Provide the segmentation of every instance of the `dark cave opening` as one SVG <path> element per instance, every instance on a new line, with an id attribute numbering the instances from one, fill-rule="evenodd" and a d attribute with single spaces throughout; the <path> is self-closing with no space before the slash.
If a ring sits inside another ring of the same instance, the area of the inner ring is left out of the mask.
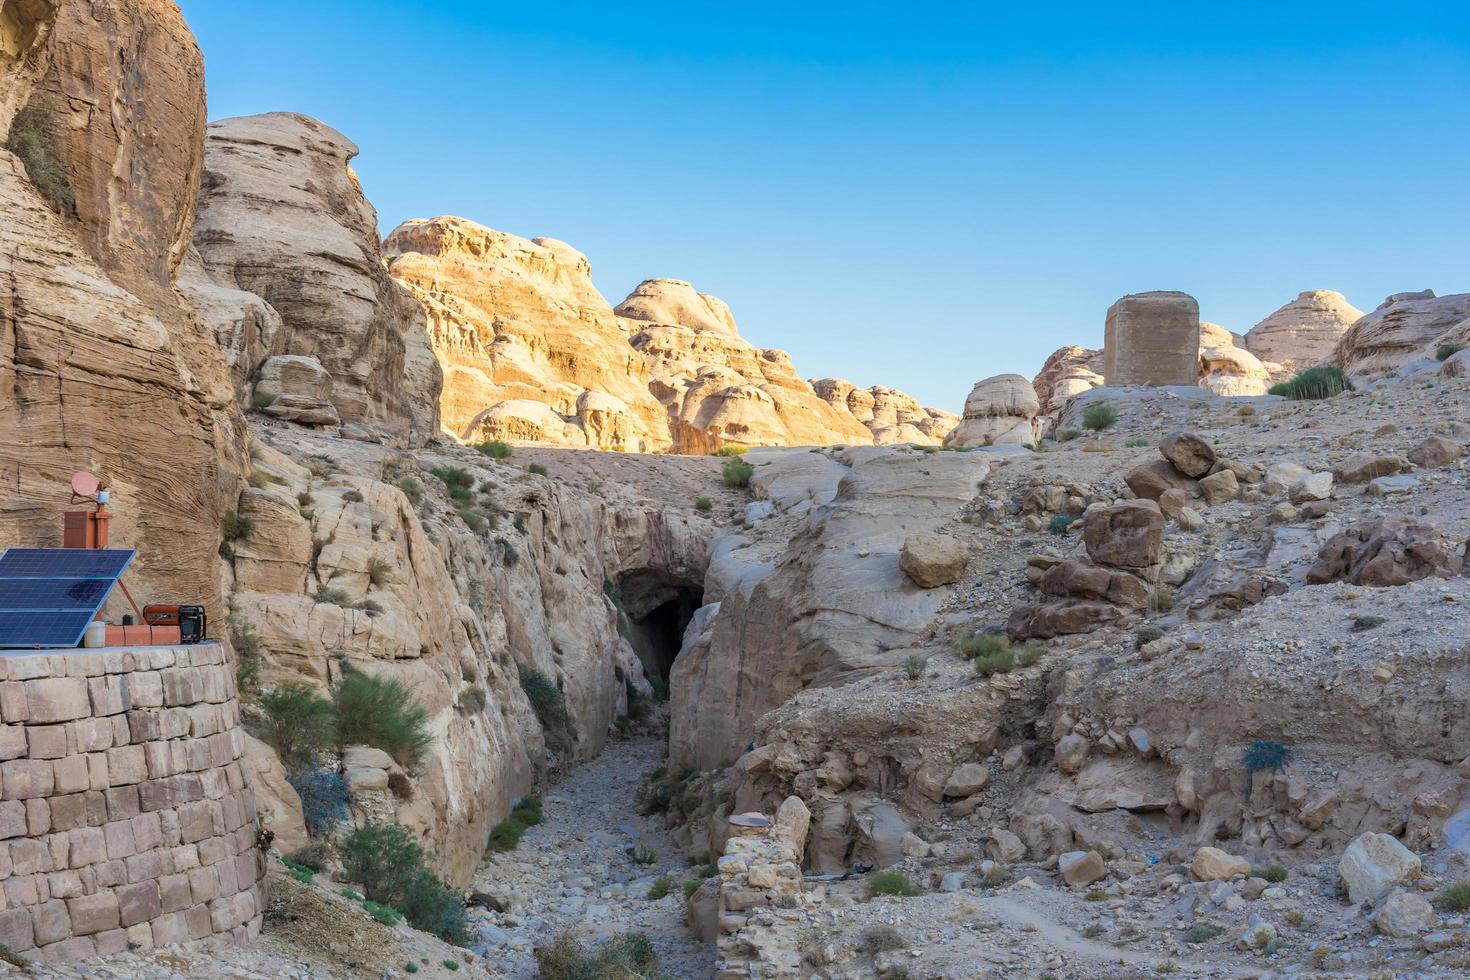
<path id="1" fill-rule="evenodd" d="M 642 663 L 647 677 L 661 696 L 666 696 L 670 671 L 682 646 L 684 633 L 695 612 L 703 603 L 703 591 L 687 582 L 636 575 L 624 576 L 618 583 L 618 604 L 622 614 L 622 631 Z"/>

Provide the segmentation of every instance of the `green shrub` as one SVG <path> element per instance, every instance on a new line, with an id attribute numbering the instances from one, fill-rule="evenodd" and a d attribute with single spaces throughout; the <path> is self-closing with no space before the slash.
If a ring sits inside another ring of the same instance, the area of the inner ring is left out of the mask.
<path id="1" fill-rule="evenodd" d="M 1049 533 L 1056 535 L 1062 535 L 1067 533 L 1074 519 L 1066 515 L 1058 515 L 1052 516 L 1047 527 Z"/>
<path id="2" fill-rule="evenodd" d="M 1251 772 L 1282 769 L 1291 759 L 1291 751 L 1281 743 L 1267 740 L 1256 740 L 1243 755 L 1242 763 Z"/>
<path id="3" fill-rule="evenodd" d="M 691 879 L 682 883 L 681 890 L 684 898 L 686 902 L 691 899 L 694 893 L 702 886 L 702 879 Z"/>
<path id="4" fill-rule="evenodd" d="M 984 654 L 976 657 L 973 662 L 976 673 L 983 677 L 998 673 L 1006 673 L 1016 668 L 1016 654 L 1007 648 L 990 654 Z"/>
<path id="5" fill-rule="evenodd" d="M 343 492 L 343 500 L 350 503 L 357 503 L 365 501 L 362 493 L 355 489 L 349 489 Z"/>
<path id="6" fill-rule="evenodd" d="M 346 836 L 339 845 L 339 854 L 348 878 L 361 885 L 368 899 L 400 912 L 415 928 L 436 934 L 452 944 L 465 945 L 470 939 L 467 919 L 459 896 L 426 868 L 426 854 L 406 828 L 397 824 L 380 825 L 368 824 Z"/>
<path id="7" fill-rule="evenodd" d="M 334 605 L 346 607 L 352 604 L 351 596 L 343 589 L 329 586 L 320 586 L 314 594 L 314 599 L 317 603 Z"/>
<path id="8" fill-rule="evenodd" d="M 1341 393 L 1354 390 L 1353 385 L 1341 368 L 1334 366 L 1316 366 L 1303 371 L 1290 380 L 1273 386 L 1269 390 L 1269 394 L 1287 397 L 1290 400 L 1312 400 L 1329 398 Z"/>
<path id="9" fill-rule="evenodd" d="M 1150 441 L 1146 438 L 1140 437 L 1135 437 L 1129 439 L 1124 442 L 1124 446 L 1128 448 L 1143 448 L 1150 445 Z"/>
<path id="10" fill-rule="evenodd" d="M 1258 876 L 1273 884 L 1279 884 L 1287 879 L 1289 872 L 1285 867 L 1278 865 L 1270 865 L 1259 871 Z"/>
<path id="11" fill-rule="evenodd" d="M 1134 636 L 1134 643 L 1135 649 L 1140 649 L 1145 645 L 1164 636 L 1164 629 L 1152 623 L 1146 623 L 1136 628 Z"/>
<path id="12" fill-rule="evenodd" d="M 406 973 L 415 974 L 418 972 L 419 968 L 418 964 L 411 961 L 404 962 L 403 968 Z"/>
<path id="13" fill-rule="evenodd" d="M 269 407 L 277 400 L 278 396 L 274 394 L 266 393 L 257 391 L 252 394 L 250 400 L 250 406 L 255 409 L 263 409 Z"/>
<path id="14" fill-rule="evenodd" d="M 1081 437 L 1082 433 L 1080 430 L 1072 429 L 1068 429 L 1057 432 L 1056 441 L 1064 443 L 1069 442 Z"/>
<path id="15" fill-rule="evenodd" d="M 754 472 L 754 466 L 738 458 L 732 458 L 724 464 L 721 471 L 724 484 L 728 487 L 735 488 L 742 488 L 747 487 Z"/>
<path id="16" fill-rule="evenodd" d="M 959 635 L 957 643 L 960 654 L 968 658 L 991 655 L 1009 649 L 1009 640 L 1004 634 L 984 631 L 967 631 Z"/>
<path id="17" fill-rule="evenodd" d="M 722 457 L 737 457 L 742 456 L 749 450 L 749 446 L 739 443 L 730 443 L 723 446 L 717 451 L 716 455 Z"/>
<path id="18" fill-rule="evenodd" d="M 473 487 L 475 481 L 473 477 L 467 470 L 457 467 L 444 466 L 431 468 L 430 472 L 443 483 L 448 489 L 452 490 L 457 488 L 467 490 Z"/>
<path id="19" fill-rule="evenodd" d="M 240 516 L 235 510 L 229 510 L 222 520 L 221 529 L 225 541 L 231 543 L 249 535 L 253 526 L 252 522 L 247 518 Z"/>
<path id="20" fill-rule="evenodd" d="M 347 672 L 334 694 L 338 738 L 342 745 L 357 744 L 368 745 L 385 751 L 407 769 L 417 764 L 432 741 L 427 725 L 428 710 L 411 695 L 407 687 L 397 679 L 378 677 L 354 670 Z"/>
<path id="21" fill-rule="evenodd" d="M 253 488 L 262 490 L 268 487 L 273 481 L 269 475 L 260 470 L 251 470 L 246 478 L 248 484 Z"/>
<path id="22" fill-rule="evenodd" d="M 912 897 L 924 894 L 924 890 L 900 871 L 890 869 L 874 873 L 869 880 L 869 897 L 885 896 Z"/>
<path id="23" fill-rule="evenodd" d="M 473 531 L 477 532 L 483 529 L 486 523 L 485 517 L 472 507 L 461 507 L 456 512 L 458 517 Z"/>
<path id="24" fill-rule="evenodd" d="M 287 772 L 287 781 L 296 792 L 301 802 L 303 818 L 308 834 L 314 837 L 326 836 L 348 818 L 351 799 L 342 774 L 335 770 L 316 766 L 290 768 Z"/>
<path id="25" fill-rule="evenodd" d="M 533 462 L 526 467 L 527 471 L 532 474 L 544 476 L 548 475 L 548 470 L 542 463 Z"/>
<path id="26" fill-rule="evenodd" d="M 312 869 L 299 864 L 288 858 L 283 857 L 282 860 L 284 865 L 295 879 L 304 884 L 311 884 L 314 878 L 315 873 Z"/>
<path id="27" fill-rule="evenodd" d="M 1100 888 L 1093 888 L 1088 891 L 1084 897 L 1084 900 L 1090 902 L 1100 902 L 1105 901 L 1108 897 L 1107 892 Z"/>
<path id="28" fill-rule="evenodd" d="M 20 159 L 32 184 L 57 214 L 68 216 L 75 214 L 75 195 L 69 172 L 58 151 L 58 142 L 52 121 L 48 115 L 37 107 L 26 107 L 15 115 L 4 147 Z"/>
<path id="29" fill-rule="evenodd" d="M 263 737 L 276 751 L 287 771 L 312 767 L 322 750 L 333 737 L 334 719 L 332 703 L 318 696 L 312 688 L 301 682 L 289 682 L 262 693 L 260 701 L 263 717 Z"/>
<path id="30" fill-rule="evenodd" d="M 513 814 L 495 825 L 490 834 L 487 845 L 490 850 L 501 852 L 514 850 L 519 844 L 527 828 L 525 824 Z"/>
<path id="31" fill-rule="evenodd" d="M 1466 349 L 1466 345 L 1455 343 L 1447 343 L 1437 347 L 1435 355 L 1436 360 L 1440 361 L 1444 361 L 1461 351 Z"/>
<path id="32" fill-rule="evenodd" d="M 392 563 L 374 556 L 369 562 L 366 571 L 370 584 L 376 588 L 384 587 L 393 568 Z"/>
<path id="33" fill-rule="evenodd" d="M 658 857 L 656 852 L 640 846 L 630 851 L 630 857 L 635 864 L 641 866 L 650 866 L 657 863 Z"/>
<path id="34" fill-rule="evenodd" d="M 343 889 L 341 893 L 342 895 L 350 900 L 360 902 L 364 900 L 365 897 L 351 889 Z"/>
<path id="35" fill-rule="evenodd" d="M 541 823 L 543 819 L 542 804 L 541 799 L 534 797 L 526 797 L 516 803 L 512 810 L 512 815 L 527 827 L 534 826 Z"/>
<path id="36" fill-rule="evenodd" d="M 468 488 L 456 486 L 449 489 L 448 495 L 452 503 L 460 507 L 467 507 L 473 503 L 473 494 Z"/>
<path id="37" fill-rule="evenodd" d="M 1117 420 L 1117 411 L 1110 405 L 1102 402 L 1089 405 L 1083 410 L 1081 422 L 1084 428 L 1096 432 L 1101 431 L 1113 425 Z"/>
<path id="38" fill-rule="evenodd" d="M 676 883 L 673 878 L 666 876 L 660 876 L 653 881 L 648 894 L 648 901 L 658 901 L 665 897 L 671 893 Z"/>
<path id="39" fill-rule="evenodd" d="M 1171 589 L 1166 586 L 1159 586 L 1149 591 L 1146 601 L 1147 610 L 1151 613 L 1158 614 L 1167 613 L 1172 609 L 1173 601 L 1173 594 Z"/>
<path id="40" fill-rule="evenodd" d="M 465 713 L 475 714 L 483 711 L 488 704 L 488 700 L 485 690 L 478 685 L 472 685 L 460 694 L 457 701 L 458 708 Z"/>
<path id="41" fill-rule="evenodd" d="M 1183 942 L 1190 944 L 1202 944 L 1220 935 L 1220 930 L 1206 924 L 1200 923 L 1194 925 L 1181 936 Z"/>
<path id="42" fill-rule="evenodd" d="M 227 627 L 236 660 L 235 673 L 240 699 L 253 702 L 260 692 L 260 674 L 262 663 L 262 650 L 258 634 L 251 623 L 235 615 L 230 615 L 227 620 Z"/>
<path id="43" fill-rule="evenodd" d="M 700 511 L 708 511 L 712 509 L 713 505 L 713 501 L 706 496 L 697 497 L 694 503 L 695 508 Z"/>
<path id="44" fill-rule="evenodd" d="M 477 445 L 476 449 L 481 453 L 497 460 L 509 458 L 513 453 L 512 447 L 504 441 L 498 440 L 488 440 Z"/>
<path id="45" fill-rule="evenodd" d="M 518 670 L 520 686 L 538 717 L 551 715 L 564 709 L 564 698 L 562 692 L 546 674 L 536 668 L 520 664 Z"/>
<path id="46" fill-rule="evenodd" d="M 1470 880 L 1462 880 L 1457 882 L 1443 886 L 1435 896 L 1435 904 L 1442 910 L 1452 912 L 1465 912 L 1470 911 Z"/>
<path id="47" fill-rule="evenodd" d="M 423 487 L 420 482 L 410 477 L 404 477 L 398 482 L 398 486 L 413 506 L 417 507 L 422 501 Z"/>
<path id="48" fill-rule="evenodd" d="M 396 926 L 403 918 L 402 914 L 395 909 L 367 899 L 362 901 L 363 909 L 376 921 L 391 928 Z"/>
<path id="49" fill-rule="evenodd" d="M 917 656 L 910 656 L 906 662 L 905 667 L 906 674 L 909 679 L 913 681 L 917 681 L 923 677 L 927 667 L 927 659 Z"/>
<path id="50" fill-rule="evenodd" d="M 458 961 L 446 959 L 440 962 L 445 968 L 452 972 L 456 972 L 460 969 L 460 965 Z"/>
<path id="51" fill-rule="evenodd" d="M 656 970 L 658 957 L 649 938 L 644 933 L 623 933 L 612 936 L 593 949 L 584 946 L 569 932 L 563 932 L 547 945 L 534 950 L 540 980 L 652 980 L 660 975 Z"/>

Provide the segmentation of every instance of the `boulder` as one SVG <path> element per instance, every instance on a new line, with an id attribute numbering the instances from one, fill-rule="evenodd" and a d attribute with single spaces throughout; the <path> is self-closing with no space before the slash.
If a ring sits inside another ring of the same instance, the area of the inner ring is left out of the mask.
<path id="1" fill-rule="evenodd" d="M 340 415 L 331 400 L 333 381 L 316 357 L 303 355 L 281 355 L 268 358 L 260 367 L 255 387 L 255 396 L 262 412 L 276 418 L 314 426 L 335 426 L 340 424 Z"/>
<path id="2" fill-rule="evenodd" d="M 1248 875 L 1251 870 L 1250 862 L 1244 858 L 1230 854 L 1217 848 L 1207 846 L 1199 849 L 1191 862 L 1190 870 L 1199 881 L 1221 881 L 1228 880 L 1236 875 Z"/>
<path id="3" fill-rule="evenodd" d="M 1128 472 L 1124 478 L 1126 485 L 1137 497 L 1157 501 L 1166 491 L 1177 490 L 1188 496 L 1197 495 L 1197 482 L 1176 470 L 1167 460 L 1156 459 L 1137 466 Z"/>
<path id="4" fill-rule="evenodd" d="M 1165 438 L 1159 445 L 1160 453 L 1181 473 L 1189 477 L 1198 478 L 1209 474 L 1217 459 L 1216 451 L 1204 438 L 1190 433 L 1173 433 Z"/>
<path id="5" fill-rule="evenodd" d="M 1163 558 L 1163 514 L 1158 505 L 1150 500 L 1131 500 L 1108 506 L 1094 507 L 1085 515 L 1083 537 L 1089 557 L 1096 563 L 1124 569 L 1150 581 L 1155 581 Z"/>
<path id="6" fill-rule="evenodd" d="M 952 537 L 929 531 L 921 531 L 910 535 L 904 540 L 899 557 L 900 568 L 916 584 L 923 588 L 935 588 L 956 582 L 963 576 L 969 557 L 963 545 Z"/>
<path id="7" fill-rule="evenodd" d="M 1341 580 L 1364 586 L 1395 586 L 1433 576 L 1450 577 L 1460 574 L 1464 566 L 1464 559 L 1453 551 L 1436 525 L 1405 517 L 1390 517 L 1350 527 L 1334 535 L 1319 551 L 1317 561 L 1306 574 L 1308 583 L 1319 584 Z"/>
<path id="8" fill-rule="evenodd" d="M 1103 351 L 1071 345 L 1059 349 L 1050 355 L 1032 382 L 1042 413 L 1048 415 L 1056 415 L 1071 397 L 1103 385 Z"/>
<path id="9" fill-rule="evenodd" d="M 1324 501 L 1330 499 L 1334 481 L 1332 472 L 1320 472 L 1310 474 L 1292 483 L 1288 489 L 1288 495 L 1291 502 L 1297 504 L 1314 501 Z"/>
<path id="10" fill-rule="evenodd" d="M 1227 469 L 1212 474 L 1201 479 L 1199 483 L 1201 492 L 1206 502 L 1211 506 L 1231 500 L 1239 496 L 1240 488 L 1236 475 L 1231 470 Z"/>
<path id="11" fill-rule="evenodd" d="M 943 795 L 948 798 L 962 798 L 972 796 L 984 788 L 990 777 L 989 769 L 979 763 L 971 762 L 958 767 L 950 776 L 943 788 Z"/>
<path id="12" fill-rule="evenodd" d="M 1395 890 L 1379 905 L 1373 919 L 1376 931 L 1394 938 L 1411 938 L 1434 929 L 1438 923 L 1438 919 L 1430 902 L 1420 895 L 1406 890 Z"/>
<path id="13" fill-rule="evenodd" d="M 1091 745 L 1086 737 L 1073 733 L 1065 736 L 1058 741 L 1055 747 L 1055 759 L 1058 770 L 1065 774 L 1072 775 L 1080 770 L 1089 753 Z"/>
<path id="14" fill-rule="evenodd" d="M 804 849 L 811 821 L 811 813 L 801 799 L 795 796 L 788 796 L 776 811 L 773 834 L 798 849 L 798 853 Z"/>
<path id="15" fill-rule="evenodd" d="M 1280 461 L 1267 467 L 1264 477 L 1263 488 L 1266 493 L 1272 495 L 1279 495 L 1286 492 L 1292 485 L 1311 475 L 1311 470 L 1292 461 Z"/>
<path id="16" fill-rule="evenodd" d="M 1409 459 L 1415 465 L 1421 468 L 1437 468 L 1446 466 L 1461 459 L 1464 454 L 1462 447 L 1453 440 L 1437 435 L 1430 435 L 1409 452 Z"/>
<path id="17" fill-rule="evenodd" d="M 1007 374 L 984 379 L 976 384 L 966 399 L 963 417 L 957 426 L 945 437 L 945 445 L 970 447 L 994 444 L 1032 444 L 1037 438 L 1036 420 L 1040 407 L 1034 386 L 1021 375 Z"/>
<path id="18" fill-rule="evenodd" d="M 1108 386 L 1141 385 L 1196 385 L 1199 373 L 1199 308 L 1193 297 L 1178 291 L 1161 291 L 1127 295 L 1118 300 L 1108 311 L 1105 330 L 1104 375 Z"/>
<path id="19" fill-rule="evenodd" d="M 1352 306 L 1341 293 L 1329 290 L 1312 290 L 1303 292 L 1258 323 L 1246 334 L 1244 346 L 1260 360 L 1279 363 L 1287 371 L 1293 373 L 1324 362 L 1331 357 L 1339 341 L 1352 325 L 1363 316 L 1363 312 Z"/>
<path id="20" fill-rule="evenodd" d="M 1057 867 L 1064 882 L 1073 887 L 1085 887 L 1103 878 L 1106 874 L 1106 866 L 1101 855 L 1095 851 L 1071 851 L 1059 855 Z"/>
<path id="21" fill-rule="evenodd" d="M 1166 519 L 1172 520 L 1177 518 L 1181 510 L 1189 504 L 1190 496 L 1182 489 L 1172 487 L 1160 493 L 1157 499 L 1161 511 Z"/>
<path id="22" fill-rule="evenodd" d="M 1420 876 L 1422 868 L 1420 858 L 1394 838 L 1386 834 L 1370 832 L 1359 836 L 1348 845 L 1339 861 L 1339 872 L 1351 901 L 1356 903 L 1378 899 L 1391 889 L 1412 882 Z"/>
<path id="23" fill-rule="evenodd" d="M 1223 397 L 1246 397 L 1265 395 L 1272 381 L 1273 370 L 1248 351 L 1234 345 L 1202 346 L 1199 354 L 1200 370 L 1199 386 Z"/>
<path id="24" fill-rule="evenodd" d="M 996 827 L 990 829 L 988 841 L 986 845 L 986 853 L 989 858 L 1001 864 L 1012 864 L 1025 858 L 1026 850 L 1024 842 L 1015 834 L 1008 830 Z"/>
<path id="25" fill-rule="evenodd" d="M 291 854 L 308 842 L 301 798 L 287 780 L 285 769 L 276 754 L 268 745 L 248 734 L 244 734 L 245 753 L 243 759 L 249 775 L 263 829 L 269 829 L 274 835 L 274 846 L 285 854 Z"/>
<path id="26" fill-rule="evenodd" d="M 1111 602 L 1128 608 L 1141 609 L 1146 605 L 1150 586 L 1132 572 L 1095 565 L 1083 559 L 1068 559 L 1049 568 L 1042 575 L 1040 589 L 1045 594 L 1068 598 Z"/>
<path id="27" fill-rule="evenodd" d="M 1054 602 L 1037 605 L 1021 605 L 1014 608 L 1007 622 L 1007 635 L 1014 639 L 1048 639 L 1058 636 L 1090 632 L 1121 618 L 1122 614 L 1117 606 L 1109 602 L 1083 601 Z"/>
<path id="28" fill-rule="evenodd" d="M 1346 484 L 1366 483 L 1377 478 L 1401 473 L 1410 468 L 1409 461 L 1393 455 L 1355 454 L 1334 470 L 1336 478 Z"/>
<path id="29" fill-rule="evenodd" d="M 1431 289 L 1418 292 L 1389 295 L 1376 309 L 1360 318 L 1340 339 L 1330 359 L 1332 363 L 1358 376 L 1395 371 L 1419 357 L 1443 334 L 1470 317 L 1470 294 L 1457 294 L 1438 298 Z"/>

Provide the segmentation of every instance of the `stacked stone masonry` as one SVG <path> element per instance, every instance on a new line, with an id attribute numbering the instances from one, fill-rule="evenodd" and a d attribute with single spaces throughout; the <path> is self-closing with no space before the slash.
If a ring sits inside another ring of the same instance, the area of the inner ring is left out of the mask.
<path id="1" fill-rule="evenodd" d="M 804 846 L 810 822 L 810 812 L 798 797 L 786 798 L 772 821 L 759 814 L 743 814 L 731 821 L 730 834 L 717 865 L 720 874 L 719 923 L 715 980 L 746 980 L 750 978 L 799 978 L 805 974 L 797 944 L 797 909 L 802 903 Z"/>
<path id="2" fill-rule="evenodd" d="M 264 856 L 257 846 L 256 804 L 241 760 L 244 745 L 233 673 L 221 644 L 18 654 L 0 658 L 0 942 L 31 959 L 60 961 L 225 936 L 241 942 L 258 934 L 265 902 Z"/>

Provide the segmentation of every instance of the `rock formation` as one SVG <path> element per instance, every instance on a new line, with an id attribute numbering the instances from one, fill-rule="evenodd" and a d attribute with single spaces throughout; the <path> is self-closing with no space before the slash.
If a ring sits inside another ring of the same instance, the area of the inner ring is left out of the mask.
<path id="1" fill-rule="evenodd" d="M 393 435 L 425 437 L 437 431 L 436 371 L 424 339 L 421 307 L 383 270 L 374 213 L 349 165 L 358 148 L 342 135 L 312 118 L 287 113 L 274 113 L 211 122 L 205 148 L 205 172 L 193 240 L 205 272 L 185 282 L 203 282 L 202 308 L 214 308 L 219 289 L 237 289 L 260 297 L 278 314 L 284 327 L 279 353 L 314 358 L 333 379 L 330 400 L 342 421 L 372 426 Z M 253 380 L 262 363 L 240 355 L 265 345 L 250 334 L 251 315 L 237 313 L 211 325 L 219 334 L 241 331 L 224 346 L 233 352 L 237 379 Z"/>
<path id="2" fill-rule="evenodd" d="M 1113 304 L 1107 315 L 1104 351 L 1104 375 L 1108 386 L 1139 385 L 1194 385 L 1198 379 L 1199 321 L 1198 305 L 1192 296 L 1178 291 L 1156 291 L 1125 296 Z"/>
<path id="3" fill-rule="evenodd" d="M 809 382 L 817 395 L 840 411 L 847 411 L 871 431 L 874 444 L 889 445 L 904 443 L 933 444 L 940 442 L 959 423 L 959 417 L 943 410 L 921 406 L 915 399 L 900 391 L 879 385 L 864 389 L 841 379 L 825 378 Z"/>
<path id="4" fill-rule="evenodd" d="M 1036 443 L 1038 435 L 1036 420 L 1040 407 L 1034 387 L 1023 376 L 1010 374 L 992 377 L 978 382 L 967 397 L 962 421 L 944 438 L 945 445 L 970 447 L 994 444 L 1017 445 Z"/>
<path id="5" fill-rule="evenodd" d="M 1042 414 L 1055 415 L 1070 397 L 1103 385 L 1104 351 L 1070 345 L 1059 349 L 1050 355 L 1032 382 Z"/>
<path id="6" fill-rule="evenodd" d="M 1456 336 L 1466 329 L 1463 325 L 1470 317 L 1470 293 L 1437 297 L 1431 289 L 1419 292 L 1393 294 L 1388 297 L 1374 310 L 1357 321 L 1340 339 L 1331 357 L 1331 362 L 1357 376 L 1391 374 L 1415 359 L 1431 358 L 1442 335 Z"/>
<path id="7" fill-rule="evenodd" d="M 1332 355 L 1341 338 L 1364 313 L 1351 305 L 1341 293 L 1329 290 L 1311 290 L 1303 292 L 1258 323 L 1246 334 L 1244 347 L 1262 361 L 1277 362 L 1288 372 L 1293 374 L 1309 367 L 1326 362 Z"/>

